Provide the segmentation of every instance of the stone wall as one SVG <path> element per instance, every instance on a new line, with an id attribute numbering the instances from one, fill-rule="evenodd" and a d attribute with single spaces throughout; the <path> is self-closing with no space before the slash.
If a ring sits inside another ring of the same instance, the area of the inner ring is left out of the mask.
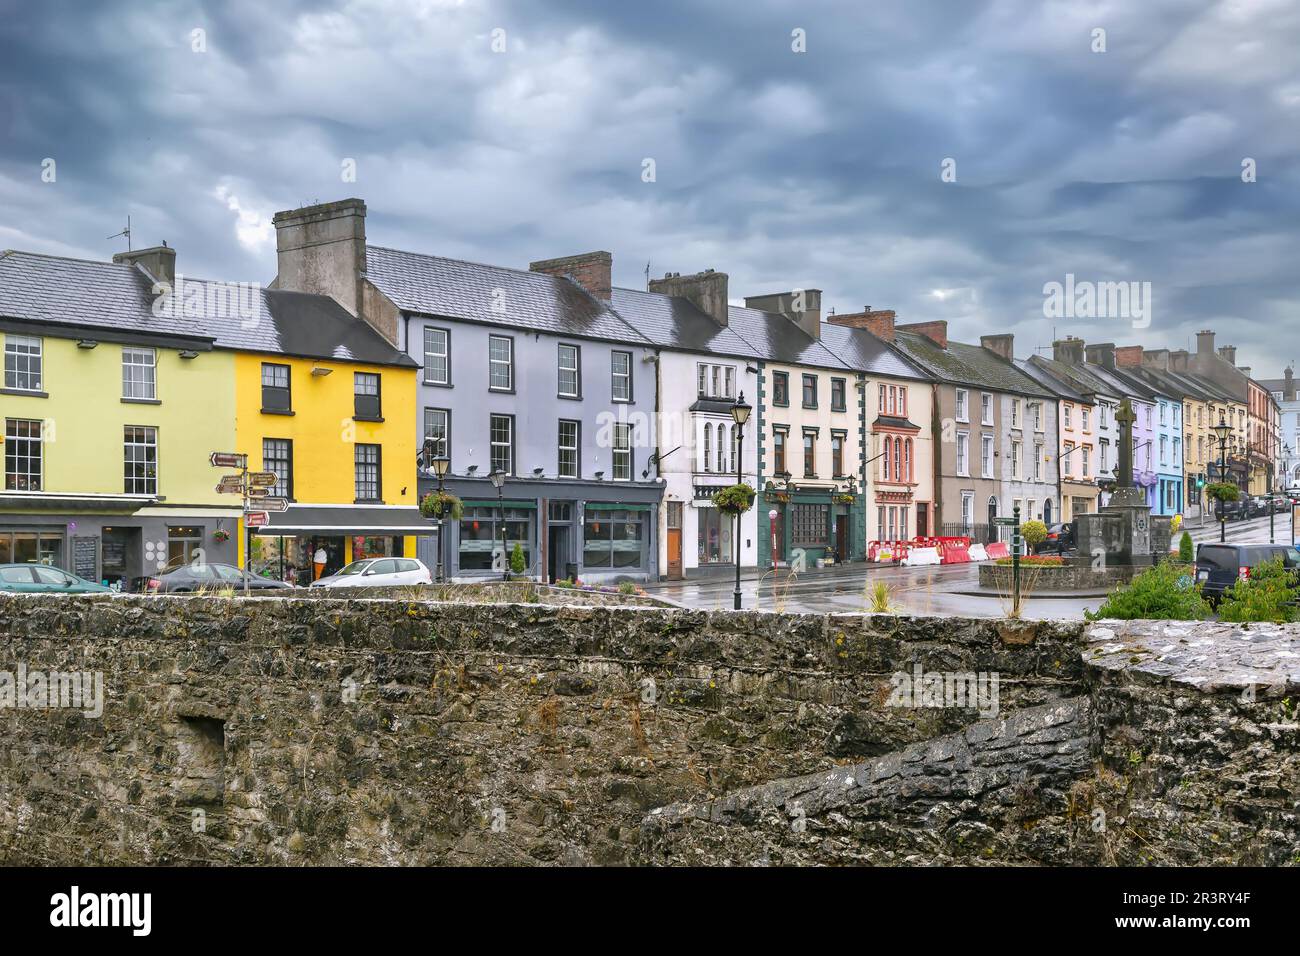
<path id="1" fill-rule="evenodd" d="M 98 719 L 69 710 L 0 709 L 0 863 L 541 864 L 646 864 L 744 861 L 855 862 L 1165 862 L 1121 835 L 1140 816 L 1140 836 L 1171 859 L 1208 851 L 1232 861 L 1234 837 L 1251 862 L 1280 862 L 1297 843 L 1294 733 L 1280 712 L 1192 732 L 1198 722 L 1224 715 L 1226 690 L 1186 688 L 1152 670 L 1137 683 L 1119 651 L 1093 655 L 1083 625 L 867 615 L 787 615 L 622 607 L 448 604 L 377 600 L 11 596 L 0 598 L 0 671 L 103 671 L 107 705 Z M 998 674 L 998 716 L 990 718 L 970 707 L 890 707 L 896 672 Z M 793 803 L 790 794 L 820 793 L 842 773 L 855 779 L 852 807 L 830 794 Z M 1113 807 L 1111 830 L 1093 831 L 1092 808 Z M 1141 661 L 1132 637 L 1105 639 Z M 1297 675 L 1283 673 L 1281 693 L 1297 697 Z M 1239 769 L 1240 780 L 1215 780 L 1224 765 Z M 1247 835 L 1247 817 L 1266 825 Z"/>

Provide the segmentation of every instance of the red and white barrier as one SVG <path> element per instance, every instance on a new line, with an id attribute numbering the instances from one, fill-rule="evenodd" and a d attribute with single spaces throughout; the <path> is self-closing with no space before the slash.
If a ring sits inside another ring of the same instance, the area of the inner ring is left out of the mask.
<path id="1" fill-rule="evenodd" d="M 912 547 L 902 563 L 908 566 L 914 566 L 937 565 L 941 564 L 941 558 L 938 547 Z"/>
<path id="2" fill-rule="evenodd" d="M 989 544 L 985 548 L 986 554 L 989 559 L 998 559 L 1010 557 L 1009 545 L 1004 542 L 994 542 Z"/>
<path id="3" fill-rule="evenodd" d="M 984 561 L 989 559 L 984 545 L 980 543 L 971 544 L 968 550 L 969 558 L 972 562 Z"/>

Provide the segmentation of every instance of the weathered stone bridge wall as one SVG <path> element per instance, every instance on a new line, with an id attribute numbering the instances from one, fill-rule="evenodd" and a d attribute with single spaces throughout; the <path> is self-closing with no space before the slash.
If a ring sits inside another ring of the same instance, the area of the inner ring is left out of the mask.
<path id="1" fill-rule="evenodd" d="M 107 703 L 98 719 L 67 709 L 0 709 L 0 863 L 635 864 L 754 862 L 1291 862 L 1297 857 L 1296 633 L 1281 629 L 1216 657 L 1208 625 L 1179 637 L 1113 628 L 1091 641 L 1081 625 L 859 615 L 786 615 L 631 608 L 414 603 L 403 600 L 0 597 L 0 708 L 4 708 L 4 671 L 101 671 Z M 891 674 L 925 672 L 997 674 L 999 715 L 988 719 L 972 708 L 890 706 Z M 1198 648 L 1182 661 L 1163 646 Z"/>

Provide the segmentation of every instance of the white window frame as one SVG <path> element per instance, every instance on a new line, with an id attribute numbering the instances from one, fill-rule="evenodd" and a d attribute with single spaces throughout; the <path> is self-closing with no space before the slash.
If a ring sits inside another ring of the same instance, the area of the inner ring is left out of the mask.
<path id="1" fill-rule="evenodd" d="M 157 385 L 156 376 L 157 354 L 155 349 L 146 347 L 123 347 L 121 355 L 122 367 L 122 399 L 145 401 L 157 401 Z M 142 370 L 138 377 L 131 373 L 136 369 Z"/>
<path id="2" fill-rule="evenodd" d="M 557 427 L 557 477 L 575 479 L 580 477 L 580 456 L 579 452 L 581 425 L 580 420 L 568 419 L 559 419 Z M 572 426 L 572 444 L 565 444 L 565 426 Z M 566 470 L 564 462 L 564 456 L 566 452 L 572 453 L 572 468 Z"/>
<path id="3" fill-rule="evenodd" d="M 956 469 L 959 476 L 969 476 L 969 432 L 959 431 L 956 436 Z"/>
<path id="4" fill-rule="evenodd" d="M 514 390 L 513 364 L 514 354 L 513 348 L 514 342 L 511 337 L 499 335 L 489 335 L 489 391 L 508 392 Z M 493 345 L 498 343 L 505 343 L 509 352 L 505 359 L 493 357 Z M 494 372 L 504 365 L 507 385 L 494 384 Z"/>
<path id="5" fill-rule="evenodd" d="M 994 424 L 993 398 L 991 393 L 981 392 L 981 424 L 985 426 L 990 426 Z"/>
<path id="6" fill-rule="evenodd" d="M 38 393 L 42 391 L 43 373 L 43 339 L 39 337 L 9 333 L 5 335 L 3 387 L 8 390 Z"/>
<path id="7" fill-rule="evenodd" d="M 450 385 L 450 331 L 439 327 L 426 326 L 424 330 L 424 383 L 432 385 Z M 430 375 L 431 359 L 442 363 L 442 377 L 438 378 Z M 437 349 L 431 349 L 430 334 L 442 335 L 442 348 L 440 353 Z"/>
<path id="8" fill-rule="evenodd" d="M 620 403 L 629 403 L 633 401 L 633 393 L 632 370 L 633 357 L 631 351 L 611 350 L 611 400 Z M 627 364 L 625 372 L 619 372 L 617 363 L 619 358 L 625 359 Z M 621 379 L 625 394 L 620 394 L 619 384 Z"/>
<path id="9" fill-rule="evenodd" d="M 614 423 L 611 448 L 612 476 L 613 481 L 631 481 L 633 468 L 632 445 L 632 425 L 628 423 Z"/>
<path id="10" fill-rule="evenodd" d="M 992 435 L 981 435 L 981 476 L 985 478 L 989 478 L 993 477 L 993 462 L 994 440 Z"/>
<path id="11" fill-rule="evenodd" d="M 559 343 L 557 347 L 557 395 L 562 398 L 576 399 L 581 397 L 581 350 L 579 345 L 568 343 Z M 565 391 L 565 373 L 572 373 L 572 391 Z M 566 349 L 572 356 L 572 363 L 571 367 L 565 364 Z"/>

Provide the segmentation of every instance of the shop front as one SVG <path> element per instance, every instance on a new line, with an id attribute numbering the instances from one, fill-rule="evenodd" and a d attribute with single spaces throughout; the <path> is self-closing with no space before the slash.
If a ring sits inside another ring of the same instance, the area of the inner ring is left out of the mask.
<path id="1" fill-rule="evenodd" d="M 440 549 L 445 579 L 456 581 L 491 580 L 509 574 L 541 581 L 578 580 L 587 583 L 651 580 L 657 573 L 656 521 L 663 490 L 663 482 L 590 482 L 555 479 L 507 479 L 500 492 L 485 478 L 454 477 L 445 479 L 443 488 L 461 498 L 465 510 L 460 520 L 445 522 L 428 553 L 435 563 Z M 420 496 L 435 490 L 436 482 L 421 478 Z"/>
<path id="2" fill-rule="evenodd" d="M 151 496 L 107 495 L 60 495 L 36 493 L 8 493 L 0 495 L 0 563 L 40 563 L 63 569 L 82 578 L 117 590 L 130 591 L 146 577 L 197 558 L 216 563 L 234 563 L 238 510 L 160 505 Z"/>
<path id="3" fill-rule="evenodd" d="M 271 513 L 269 524 L 255 529 L 250 537 L 249 568 L 253 573 L 302 586 L 308 585 L 317 578 L 332 575 L 351 562 L 365 558 L 394 556 L 417 557 L 417 539 L 434 534 L 432 526 L 414 507 L 381 505 L 370 506 L 294 504 L 284 513 Z"/>
<path id="4" fill-rule="evenodd" d="M 759 566 L 768 567 L 775 561 L 776 565 L 803 569 L 815 567 L 819 563 L 861 560 L 864 555 L 863 537 L 865 533 L 864 498 L 861 494 L 850 495 L 833 488 L 767 492 L 758 499 L 760 527 L 765 529 L 759 540 Z"/>

